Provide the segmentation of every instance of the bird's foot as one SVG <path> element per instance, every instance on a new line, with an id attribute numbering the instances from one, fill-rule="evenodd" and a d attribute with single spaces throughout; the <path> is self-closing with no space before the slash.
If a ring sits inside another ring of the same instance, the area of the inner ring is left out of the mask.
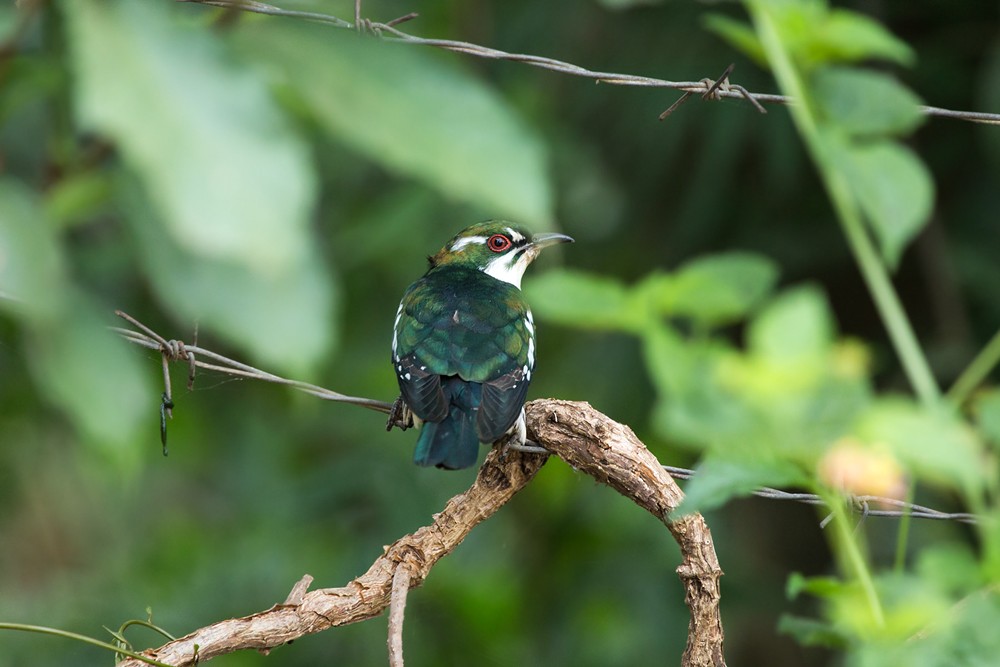
<path id="1" fill-rule="evenodd" d="M 526 428 L 524 411 L 522 407 L 521 414 L 516 422 L 504 436 L 493 445 L 499 449 L 501 461 L 504 461 L 509 451 L 519 449 L 524 446 L 526 439 Z"/>
<path id="2" fill-rule="evenodd" d="M 396 427 L 404 431 L 414 426 L 414 415 L 400 395 L 393 403 L 389 413 L 386 425 L 386 430 L 389 431 Z"/>

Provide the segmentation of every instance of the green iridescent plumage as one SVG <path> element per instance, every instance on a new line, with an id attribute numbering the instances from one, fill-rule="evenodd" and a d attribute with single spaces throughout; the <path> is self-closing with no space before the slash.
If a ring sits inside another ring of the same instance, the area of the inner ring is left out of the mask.
<path id="1" fill-rule="evenodd" d="M 400 358 L 418 350 L 423 363 L 432 371 L 440 375 L 460 375 L 464 380 L 482 382 L 526 364 L 530 336 L 525 324 L 528 311 L 518 289 L 474 269 L 454 266 L 443 266 L 412 285 L 403 298 L 402 316 L 397 328 L 398 352 Z"/>
<path id="2" fill-rule="evenodd" d="M 522 272 L 545 245 L 572 240 L 557 234 L 531 236 L 525 229 L 507 222 L 493 221 L 466 228 L 432 258 L 430 271 L 407 290 L 400 305 L 394 327 L 392 358 L 404 402 L 423 424 L 415 455 L 417 464 L 453 468 L 469 467 L 477 459 L 478 443 L 493 443 L 512 430 L 523 432 L 522 409 L 534 364 L 534 323 L 519 288 Z"/>

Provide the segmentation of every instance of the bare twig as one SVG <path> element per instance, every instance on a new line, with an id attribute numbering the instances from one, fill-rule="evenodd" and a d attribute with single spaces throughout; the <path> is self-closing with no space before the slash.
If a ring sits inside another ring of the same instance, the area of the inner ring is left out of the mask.
<path id="1" fill-rule="evenodd" d="M 442 49 L 480 58 L 512 61 L 568 75 L 592 79 L 599 83 L 628 86 L 667 88 L 702 95 L 704 99 L 743 99 L 754 105 L 758 111 L 763 111 L 763 104 L 791 104 L 794 100 L 784 95 L 753 93 L 740 86 L 720 80 L 706 79 L 699 81 L 671 81 L 657 78 L 592 70 L 563 61 L 535 55 L 512 53 L 463 41 L 420 38 L 394 28 L 403 19 L 409 19 L 410 15 L 385 23 L 374 22 L 360 17 L 360 8 L 356 7 L 356 15 L 354 24 L 331 15 L 287 10 L 254 0 L 177 0 L 183 2 L 244 10 L 249 12 L 314 21 L 345 29 L 365 30 L 388 40 Z M 920 110 L 924 115 L 956 119 L 976 123 L 1000 125 L 1000 113 L 957 111 L 930 106 L 921 106 Z M 667 111 L 675 109 L 678 103 L 685 101 L 688 96 L 684 96 Z"/>
<path id="2" fill-rule="evenodd" d="M 390 609 L 388 623 L 388 639 L 387 643 L 390 667 L 404 667 L 403 653 L 402 634 L 405 608 L 407 596 L 410 586 L 411 577 L 406 563 L 399 563 L 393 576 Z"/>
<path id="3" fill-rule="evenodd" d="M 314 579 L 311 575 L 305 574 L 293 587 L 286 598 L 284 605 L 300 605 L 309 587 L 312 583 Z"/>

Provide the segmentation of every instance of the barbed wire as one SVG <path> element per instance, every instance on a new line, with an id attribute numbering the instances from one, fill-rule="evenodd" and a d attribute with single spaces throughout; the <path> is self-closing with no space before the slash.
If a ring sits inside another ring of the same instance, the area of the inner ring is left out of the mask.
<path id="1" fill-rule="evenodd" d="M 652 77 L 591 70 L 568 62 L 541 56 L 508 52 L 463 41 L 417 37 L 394 27 L 417 17 L 415 12 L 384 23 L 362 18 L 360 14 L 360 0 L 355 1 L 355 23 L 327 14 L 285 9 L 255 0 L 176 0 L 178 1 L 274 16 L 300 19 L 321 23 L 342 29 L 349 29 L 372 34 L 389 41 L 433 47 L 485 59 L 512 61 L 568 75 L 592 79 L 599 83 L 627 86 L 665 88 L 683 91 L 683 95 L 659 116 L 660 121 L 670 115 L 678 106 L 698 93 L 705 100 L 742 99 L 753 105 L 760 113 L 767 113 L 762 104 L 792 105 L 795 100 L 785 95 L 750 92 L 742 86 L 730 83 L 728 79 L 732 66 L 718 79 L 705 78 L 699 81 L 673 81 Z M 961 111 L 925 105 L 918 107 L 923 115 L 961 120 L 978 124 L 1000 125 L 1000 113 Z"/>
<path id="2" fill-rule="evenodd" d="M 182 362 L 188 365 L 188 389 L 193 389 L 195 369 L 201 368 L 240 377 L 284 385 L 324 400 L 356 405 L 391 416 L 393 412 L 393 403 L 347 395 L 310 383 L 284 378 L 237 361 L 194 344 L 187 344 L 182 341 L 166 339 L 128 314 L 119 310 L 114 313 L 140 331 L 119 327 L 109 328 L 129 342 L 160 353 L 163 362 L 165 387 L 161 409 L 161 438 L 166 454 L 166 419 L 174 406 L 168 366 L 170 362 Z M 950 513 L 892 498 L 869 495 L 848 495 L 847 499 L 852 509 L 863 518 L 872 517 L 901 518 L 908 515 L 912 518 L 955 521 L 972 524 L 977 523 L 977 516 L 970 513 Z M 826 506 L 826 502 L 816 494 L 790 492 L 778 489 L 764 487 L 752 491 L 753 495 L 768 499 L 793 501 L 811 505 Z M 661 464 L 665 471 L 674 479 L 688 480 L 696 475 L 698 471 Z M 511 445 L 510 447 L 527 453 L 550 454 L 548 450 L 528 440 L 524 445 Z M 198 359 L 197 355 L 210 359 L 211 363 Z M 820 523 L 824 527 L 830 517 Z"/>

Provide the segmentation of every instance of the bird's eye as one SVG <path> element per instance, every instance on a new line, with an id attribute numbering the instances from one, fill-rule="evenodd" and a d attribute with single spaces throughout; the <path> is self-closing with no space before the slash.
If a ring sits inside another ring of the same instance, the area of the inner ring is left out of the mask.
<path id="1" fill-rule="evenodd" d="M 495 252 L 502 252 L 508 249 L 511 245 L 511 240 L 503 234 L 495 234 L 486 241 L 489 249 Z"/>

